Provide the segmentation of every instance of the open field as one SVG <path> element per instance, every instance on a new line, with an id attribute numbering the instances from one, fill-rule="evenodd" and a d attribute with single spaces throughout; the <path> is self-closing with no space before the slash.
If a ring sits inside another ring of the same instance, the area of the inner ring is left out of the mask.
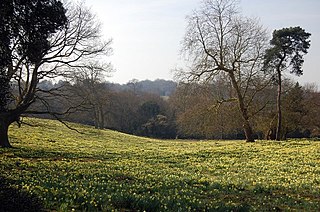
<path id="1" fill-rule="evenodd" d="M 0 149 L 0 176 L 6 189 L 0 189 L 0 195 L 1 199 L 7 196 L 5 192 L 9 191 L 21 196 L 31 195 L 32 201 L 40 201 L 46 210 L 69 211 L 113 211 L 249 211 L 278 211 L 282 210 L 311 211 L 320 211 L 320 141 L 299 141 L 295 140 L 284 142 L 259 141 L 255 143 L 246 143 L 242 141 L 202 141 L 158 140 L 132 136 L 108 130 L 101 131 L 78 125 L 72 125 L 85 134 L 80 134 L 68 129 L 58 122 L 38 119 L 28 119 L 24 121 L 36 127 L 24 125 L 19 129 L 14 125 L 10 130 L 10 138 L 14 149 Z"/>

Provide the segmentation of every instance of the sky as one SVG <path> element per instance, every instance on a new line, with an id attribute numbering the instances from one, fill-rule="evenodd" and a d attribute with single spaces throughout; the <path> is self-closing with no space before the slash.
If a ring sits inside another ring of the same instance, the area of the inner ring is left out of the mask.
<path id="1" fill-rule="evenodd" d="M 191 14 L 193 10 L 198 9 L 202 0 L 91 0 L 87 0 L 85 3 L 97 17 L 101 23 L 103 36 L 107 39 L 112 38 L 113 55 L 108 58 L 115 70 L 106 80 L 117 83 L 126 83 L 132 79 L 143 80 L 148 79 L 150 80 L 161 79 L 173 80 L 174 75 L 172 71 L 176 68 L 183 67 L 185 63 L 180 52 L 181 48 L 181 43 L 183 39 L 187 23 L 186 16 Z M 305 57 L 304 70 L 303 76 L 296 78 L 301 84 L 314 83 L 320 88 L 320 43 L 320 0 L 240 0 L 240 5 L 243 15 L 260 19 L 261 24 L 265 26 L 269 31 L 271 36 L 273 30 L 294 26 L 300 26 L 311 33 L 311 46 L 308 53 Z"/>

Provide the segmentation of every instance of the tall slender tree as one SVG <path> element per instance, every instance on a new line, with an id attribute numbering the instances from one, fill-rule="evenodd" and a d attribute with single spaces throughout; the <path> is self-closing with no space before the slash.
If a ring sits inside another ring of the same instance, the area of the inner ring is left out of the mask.
<path id="1" fill-rule="evenodd" d="M 310 46 L 310 42 L 309 37 L 312 35 L 304 30 L 299 26 L 297 27 L 284 28 L 282 29 L 274 31 L 271 41 L 270 40 L 271 47 L 267 50 L 265 55 L 264 70 L 268 72 L 272 72 L 275 76 L 274 79 L 278 86 L 277 97 L 277 119 L 276 140 L 281 140 L 282 136 L 281 134 L 282 132 L 282 115 L 281 102 L 282 88 L 283 72 L 289 69 L 291 74 L 296 74 L 294 75 L 300 76 L 304 73 L 302 67 L 304 62 L 303 55 L 307 54 L 308 50 Z"/>

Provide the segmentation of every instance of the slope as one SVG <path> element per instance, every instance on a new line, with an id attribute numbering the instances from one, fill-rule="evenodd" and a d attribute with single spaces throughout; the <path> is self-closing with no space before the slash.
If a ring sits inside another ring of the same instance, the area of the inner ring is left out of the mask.
<path id="1" fill-rule="evenodd" d="M 306 140 L 301 141 L 295 140 L 284 142 L 259 141 L 253 144 L 242 141 L 202 141 L 158 140 L 138 137 L 107 130 L 100 131 L 90 127 L 72 124 L 81 134 L 67 128 L 57 121 L 36 119 L 24 119 L 27 124 L 21 127 L 13 126 L 10 130 L 10 136 L 14 149 L 0 149 L 0 178 L 6 182 L 6 187 L 30 196 L 32 200 L 39 201 L 46 210 L 68 211 L 72 210 L 81 211 L 202 211 L 236 211 L 297 210 L 320 211 L 320 143 Z M 3 192 L 1 198 L 7 196 Z"/>

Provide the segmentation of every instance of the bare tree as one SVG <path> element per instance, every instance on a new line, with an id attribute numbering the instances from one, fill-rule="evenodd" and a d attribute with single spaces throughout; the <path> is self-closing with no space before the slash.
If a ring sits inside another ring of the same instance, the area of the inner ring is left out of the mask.
<path id="1" fill-rule="evenodd" d="M 80 98 L 81 98 L 86 105 L 89 105 L 89 110 L 93 110 L 95 126 L 98 129 L 104 129 L 105 112 L 104 108 L 108 100 L 107 89 L 103 81 L 107 74 L 112 71 L 112 67 L 110 63 L 103 63 L 96 61 L 94 62 L 89 62 L 86 66 L 78 68 L 72 77 L 75 84 L 72 89 L 72 93 L 76 94 Z"/>
<path id="2" fill-rule="evenodd" d="M 267 43 L 266 31 L 256 20 L 241 16 L 238 11 L 236 1 L 232 0 L 205 0 L 201 8 L 188 17 L 188 24 L 183 44 L 183 50 L 190 58 L 192 62 L 191 71 L 180 71 L 179 75 L 189 81 L 210 81 L 218 75 L 225 75 L 230 82 L 234 90 L 234 96 L 237 100 L 239 109 L 241 113 L 243 121 L 243 126 L 247 142 L 254 142 L 253 132 L 250 119 L 257 111 L 250 111 L 250 106 L 259 92 L 267 85 L 265 78 L 260 70 L 263 57 Z"/>
<path id="3" fill-rule="evenodd" d="M 39 12 L 39 17 L 33 16 L 38 21 L 25 28 L 19 27 L 26 22 L 21 21 L 16 23 L 18 29 L 17 34 L 9 35 L 6 38 L 10 40 L 10 45 L 6 45 L 7 49 L 6 53 L 8 61 L 2 70 L 5 70 L 3 75 L 10 83 L 10 98 L 5 105 L 5 109 L 0 111 L 0 116 L 1 120 L 0 125 L 0 146 L 7 147 L 11 146 L 8 139 L 8 127 L 15 121 L 19 121 L 20 115 L 34 113 L 38 114 L 49 113 L 55 116 L 62 115 L 75 109 L 76 105 L 71 106 L 66 112 L 57 114 L 48 109 L 41 111 L 33 111 L 28 109 L 34 102 L 39 101 L 46 104 L 44 96 L 51 95 L 61 95 L 57 89 L 46 91 L 39 89 L 37 85 L 43 79 L 57 79 L 69 76 L 75 71 L 84 66 L 84 61 L 87 61 L 108 55 L 110 48 L 111 40 L 104 41 L 100 32 L 101 27 L 92 13 L 84 6 L 84 5 L 80 4 L 67 4 L 62 6 L 68 10 L 60 9 L 65 12 L 66 21 L 59 26 L 45 34 L 39 34 L 35 33 L 28 36 L 34 27 L 35 31 L 40 27 L 42 23 L 47 23 L 50 18 L 41 17 L 47 15 Z M 64 15 L 63 13 L 59 14 L 50 14 L 52 19 L 55 20 Z M 19 5 L 14 4 L 10 6 L 14 6 L 17 11 L 21 9 Z M 16 19 L 17 14 L 12 14 L 12 20 Z M 28 46 L 27 51 L 22 51 L 24 46 Z M 59 3 L 60 8 L 62 4 L 60 1 L 51 0 Z M 50 26 L 55 26 L 54 20 Z M 45 91 L 46 95 L 39 95 Z M 39 3 L 48 1 L 36 1 Z M 27 15 L 24 19 L 29 20 Z M 20 17 L 26 13 L 21 13 Z M 44 29 L 49 26 L 44 25 Z M 33 8 L 35 12 L 38 9 Z"/>

